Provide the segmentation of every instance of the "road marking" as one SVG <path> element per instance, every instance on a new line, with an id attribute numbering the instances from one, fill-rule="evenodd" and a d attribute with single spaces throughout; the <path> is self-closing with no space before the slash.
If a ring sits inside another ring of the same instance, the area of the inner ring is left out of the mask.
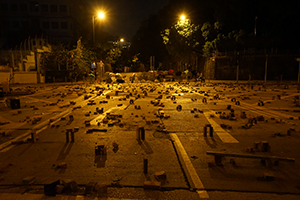
<path id="1" fill-rule="evenodd" d="M 207 192 L 208 191 L 202 190 L 198 190 L 195 192 L 197 192 L 200 198 L 207 199 L 209 198 L 209 196 Z"/>
<path id="2" fill-rule="evenodd" d="M 280 117 L 288 118 L 288 119 L 292 117 L 293 117 L 295 116 L 285 114 L 275 111 L 270 110 L 267 108 L 255 106 L 250 104 L 246 103 L 243 102 L 243 105 L 240 105 L 238 106 L 248 108 L 255 109 L 256 111 L 265 112 L 261 115 L 269 116 L 278 117 L 282 116 Z"/>
<path id="3" fill-rule="evenodd" d="M 103 119 L 106 115 L 106 113 L 108 113 L 114 110 L 119 110 L 124 109 L 128 106 L 124 105 L 123 106 L 117 107 L 113 107 L 109 109 L 105 112 L 95 118 L 91 121 L 90 122 L 91 125 L 97 125 L 97 123 Z"/>
<path id="4" fill-rule="evenodd" d="M 31 133 L 31 131 L 35 129 L 37 134 L 46 129 L 50 123 L 48 122 L 50 121 L 46 120 L 35 126 L 29 131 L 15 138 L 4 143 L 0 144 L 0 153 L 3 152 L 5 152 L 15 146 L 11 144 L 12 142 L 17 141 L 23 138 L 28 137 Z M 51 123 L 53 124 L 59 121 L 62 116 L 66 116 L 72 112 L 73 108 L 69 108 L 51 118 L 55 120 L 56 121 Z M 87 103 L 86 105 L 87 100 L 83 100 L 80 104 L 81 107 L 83 107 L 87 105 Z M 77 101 L 81 99 L 83 97 L 79 97 L 74 101 Z M 92 99 L 97 98 L 97 96 L 94 96 L 89 99 Z M 110 92 L 111 91 L 108 91 L 104 93 L 104 95 Z"/>
<path id="5" fill-rule="evenodd" d="M 189 158 L 184 148 L 177 135 L 173 133 L 174 134 L 170 134 L 173 141 L 174 141 L 178 151 L 180 154 L 183 160 L 185 166 L 189 175 L 190 178 L 191 176 L 191 179 L 195 187 L 196 188 L 200 198 L 209 198 L 208 194 L 206 190 L 204 190 L 204 186 L 198 175 Z"/>
<path id="6" fill-rule="evenodd" d="M 208 121 L 212 126 L 213 127 L 215 132 L 219 137 L 222 141 L 224 143 L 239 143 L 239 141 L 237 140 L 231 135 L 227 132 L 218 124 L 212 119 L 211 120 L 210 115 L 214 114 L 213 110 L 208 112 L 204 112 L 204 115 Z"/>

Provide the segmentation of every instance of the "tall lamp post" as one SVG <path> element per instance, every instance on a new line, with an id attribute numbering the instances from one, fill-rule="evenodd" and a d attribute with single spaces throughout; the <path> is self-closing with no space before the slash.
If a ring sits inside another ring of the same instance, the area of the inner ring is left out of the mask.
<path id="1" fill-rule="evenodd" d="M 93 31 L 93 45 L 95 45 L 95 16 L 92 17 Z M 104 12 L 99 12 L 97 16 L 99 19 L 104 19 L 105 15 Z"/>

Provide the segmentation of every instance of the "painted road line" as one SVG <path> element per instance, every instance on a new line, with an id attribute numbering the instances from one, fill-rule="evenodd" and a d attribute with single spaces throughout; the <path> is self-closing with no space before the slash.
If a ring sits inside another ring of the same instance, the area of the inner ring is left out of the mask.
<path id="1" fill-rule="evenodd" d="M 193 183 L 193 184 L 197 190 L 198 194 L 199 194 L 200 198 L 209 198 L 207 191 L 204 190 L 204 186 L 198 175 L 189 158 L 184 148 L 177 135 L 173 133 L 174 134 L 170 134 L 171 137 L 175 144 L 177 151 L 179 152 L 182 159 L 186 168 L 187 172 Z"/>
<path id="2" fill-rule="evenodd" d="M 36 131 L 36 133 L 38 133 L 47 128 L 49 124 L 49 122 L 50 121 L 46 120 L 35 126 L 29 131 L 11 140 L 4 143 L 0 144 L 0 153 L 8 150 L 15 146 L 16 145 L 12 145 L 11 143 L 19 140 L 30 135 L 32 130 L 37 130 Z M 58 122 L 62 116 L 66 116 L 71 113 L 73 109 L 71 108 L 68 109 L 51 118 L 52 119 L 57 120 L 54 122 Z M 86 106 L 86 100 L 82 100 L 84 101 L 79 105 L 82 107 Z M 81 100 L 79 99 L 83 97 L 78 97 L 76 100 L 76 101 Z M 98 96 L 93 96 L 93 97 L 89 99 L 93 99 L 97 97 Z M 5 148 L 8 148 L 11 144 L 11 147 L 10 148 L 6 150 Z M 107 93 L 111 91 L 106 92 Z"/>
<path id="3" fill-rule="evenodd" d="M 204 112 L 204 115 L 208 121 L 212 126 L 215 132 L 219 137 L 222 141 L 224 143 L 239 143 L 239 141 L 234 138 L 234 137 L 227 132 L 218 124 L 212 119 L 211 120 L 210 115 L 214 115 L 214 112 L 212 111 L 207 111 L 209 112 Z"/>
<path id="4" fill-rule="evenodd" d="M 105 112 L 101 114 L 95 118 L 91 121 L 90 122 L 91 125 L 97 125 L 98 123 L 99 122 L 104 119 L 104 118 L 106 115 L 106 113 L 109 113 L 114 110 L 119 110 L 124 109 L 128 106 L 124 105 L 123 106 L 117 107 L 113 107 L 109 109 Z"/>
<path id="5" fill-rule="evenodd" d="M 244 105 L 238 105 L 241 107 L 251 108 L 256 110 L 258 111 L 265 112 L 265 113 L 274 117 L 281 117 L 288 118 L 288 119 L 292 117 L 293 117 L 295 116 L 285 114 L 275 111 L 273 111 L 263 107 L 260 107 L 245 103 L 242 104 Z"/>
<path id="6" fill-rule="evenodd" d="M 84 196 L 78 195 L 77 195 L 75 200 L 84 200 Z"/>

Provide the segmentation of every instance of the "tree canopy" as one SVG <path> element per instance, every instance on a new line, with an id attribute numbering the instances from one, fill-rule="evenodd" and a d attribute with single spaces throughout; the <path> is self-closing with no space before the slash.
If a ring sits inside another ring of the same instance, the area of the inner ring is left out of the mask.
<path id="1" fill-rule="evenodd" d="M 141 27 L 132 41 L 132 45 L 135 49 L 134 54 L 141 53 L 140 58 L 145 55 L 149 56 L 151 51 L 155 52 L 154 47 L 166 56 L 181 56 L 188 54 L 192 51 L 200 52 L 205 56 L 211 56 L 213 52 L 240 50 L 251 48 L 263 49 L 268 48 L 280 48 L 299 49 L 300 40 L 299 33 L 297 26 L 300 22 L 300 1 L 294 0 L 288 0 L 284 3 L 277 0 L 272 1 L 266 0 L 247 0 L 243 1 L 237 0 L 188 0 L 184 1 L 176 0 L 170 0 L 169 4 L 159 11 L 157 16 L 149 18 Z M 189 23 L 180 23 L 179 16 L 182 12 L 186 14 Z M 157 38 L 158 33 L 162 36 L 162 40 Z M 164 44 L 163 48 L 160 43 Z M 157 49 L 158 45 L 161 49 Z"/>

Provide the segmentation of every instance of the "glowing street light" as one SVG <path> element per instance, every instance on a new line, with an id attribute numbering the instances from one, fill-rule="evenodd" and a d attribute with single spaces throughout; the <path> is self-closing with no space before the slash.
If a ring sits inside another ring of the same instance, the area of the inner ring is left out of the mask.
<path id="1" fill-rule="evenodd" d="M 186 18 L 186 17 L 183 13 L 180 17 L 180 18 L 183 22 Z"/>
<path id="2" fill-rule="evenodd" d="M 98 15 L 99 20 L 100 19 L 104 19 L 105 17 L 105 16 L 104 12 L 99 12 Z"/>
<path id="3" fill-rule="evenodd" d="M 93 29 L 93 43 L 95 46 L 95 16 L 92 17 Z M 99 19 L 103 20 L 105 17 L 105 13 L 103 12 L 99 12 L 97 16 L 98 16 Z"/>
<path id="4" fill-rule="evenodd" d="M 181 27 L 185 26 L 191 23 L 189 17 L 188 19 L 189 16 L 184 15 L 186 14 L 181 14 L 179 17 L 178 22 L 177 20 L 177 25 Z"/>
<path id="5" fill-rule="evenodd" d="M 120 49 L 122 45 L 121 43 L 123 43 L 125 41 L 124 38 L 122 38 L 118 41 L 120 42 L 117 42 L 117 43 L 119 47 Z"/>

